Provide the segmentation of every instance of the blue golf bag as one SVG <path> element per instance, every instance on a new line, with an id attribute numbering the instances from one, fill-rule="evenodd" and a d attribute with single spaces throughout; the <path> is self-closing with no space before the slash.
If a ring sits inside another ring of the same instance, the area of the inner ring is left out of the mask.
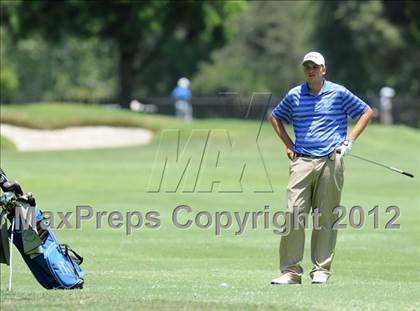
<path id="1" fill-rule="evenodd" d="M 13 243 L 21 254 L 25 262 L 39 283 L 46 289 L 71 289 L 82 288 L 84 283 L 84 274 L 80 266 L 84 259 L 76 253 L 67 244 L 59 244 L 48 223 L 42 213 L 36 206 L 35 200 L 30 193 L 24 193 L 17 182 L 8 180 L 4 172 L 0 169 L 0 187 L 4 192 L 0 197 L 0 263 L 11 265 L 9 249 L 9 241 L 8 237 L 12 239 Z M 12 223 L 7 230 L 7 220 Z"/>
<path id="2" fill-rule="evenodd" d="M 44 228 L 41 248 L 41 254 L 33 258 L 25 252 L 23 230 L 16 229 L 14 233 L 13 243 L 19 251 L 32 273 L 40 284 L 47 289 L 62 289 L 83 288 L 83 272 L 79 265 L 83 262 L 83 258 L 76 253 L 67 244 L 59 244 L 51 229 L 45 225 L 45 220 L 41 212 L 38 208 L 35 207 L 35 216 L 38 232 L 42 231 L 41 224 L 44 223 Z"/>

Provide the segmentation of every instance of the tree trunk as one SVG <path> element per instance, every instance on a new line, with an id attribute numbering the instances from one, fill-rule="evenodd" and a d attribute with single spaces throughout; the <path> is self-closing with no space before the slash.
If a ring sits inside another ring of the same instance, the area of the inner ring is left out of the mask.
<path id="1" fill-rule="evenodd" d="M 136 53 L 136 49 L 134 45 L 131 45 L 131 48 L 126 43 L 120 43 L 119 46 L 119 103 L 122 107 L 127 109 L 129 108 L 129 104 L 133 98 L 132 99 L 134 76 L 134 61 Z"/>

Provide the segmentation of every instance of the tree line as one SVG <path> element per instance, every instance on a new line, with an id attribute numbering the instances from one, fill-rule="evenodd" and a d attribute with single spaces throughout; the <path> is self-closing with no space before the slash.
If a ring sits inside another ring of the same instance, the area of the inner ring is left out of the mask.
<path id="1" fill-rule="evenodd" d="M 326 56 L 328 79 L 344 84 L 362 97 L 369 92 L 376 92 L 384 85 L 392 86 L 400 94 L 415 97 L 420 95 L 420 65 L 416 57 L 420 52 L 419 2 L 410 0 L 394 1 L 217 1 L 68 1 L 64 2 L 44 1 L 1 1 L 1 80 L 1 102 L 81 99 L 94 101 L 101 98 L 112 98 L 125 107 L 134 98 L 167 95 L 181 76 L 190 77 L 194 94 L 216 94 L 221 91 L 234 91 L 244 95 L 264 91 L 280 96 L 288 89 L 302 81 L 300 61 L 304 53 L 310 50 L 318 50 Z"/>

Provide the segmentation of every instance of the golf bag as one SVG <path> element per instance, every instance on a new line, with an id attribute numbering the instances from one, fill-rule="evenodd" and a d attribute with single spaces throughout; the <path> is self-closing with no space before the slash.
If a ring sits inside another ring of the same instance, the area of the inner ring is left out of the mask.
<path id="1" fill-rule="evenodd" d="M 80 266 L 84 259 L 76 253 L 67 244 L 59 244 L 57 240 L 42 213 L 36 206 L 35 201 L 31 194 L 17 194 L 14 192 L 9 192 L 2 184 L 2 189 L 7 191 L 0 196 L 1 215 L 0 220 L 0 226 L 5 227 L 7 218 L 12 224 L 7 231 L 7 235 L 11 238 L 13 243 L 19 251 L 27 265 L 39 283 L 46 289 L 69 289 L 82 288 L 84 283 L 84 274 Z M 5 245 L 0 245 L 0 251 L 8 248 Z M 23 216 L 24 220 L 19 222 L 18 218 Z M 3 236 L 0 241 L 3 244 L 5 240 Z M 2 235 L 7 230 L 1 230 Z M 6 259 L 4 262 L 8 263 Z"/>

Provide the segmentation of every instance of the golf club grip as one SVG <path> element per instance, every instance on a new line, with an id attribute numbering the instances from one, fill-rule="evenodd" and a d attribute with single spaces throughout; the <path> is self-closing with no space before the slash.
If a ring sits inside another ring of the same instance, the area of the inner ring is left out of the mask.
<path id="1" fill-rule="evenodd" d="M 23 195 L 23 191 L 19 183 L 14 180 L 9 180 L 4 171 L 0 168 L 0 187 L 3 192 L 13 192 L 17 195 Z"/>
<path id="2" fill-rule="evenodd" d="M 7 183 L 8 179 L 4 171 L 0 168 L 0 185 L 3 185 L 6 181 Z"/>
<path id="3" fill-rule="evenodd" d="M 0 175 L 7 179 L 6 173 L 5 173 L 3 169 L 0 168 Z"/>
<path id="4" fill-rule="evenodd" d="M 0 168 L 0 186 L 1 190 L 5 191 L 4 184 L 9 181 L 4 171 Z"/>
<path id="5" fill-rule="evenodd" d="M 414 175 L 410 173 L 404 172 L 404 171 L 401 173 L 412 178 L 414 178 Z"/>

